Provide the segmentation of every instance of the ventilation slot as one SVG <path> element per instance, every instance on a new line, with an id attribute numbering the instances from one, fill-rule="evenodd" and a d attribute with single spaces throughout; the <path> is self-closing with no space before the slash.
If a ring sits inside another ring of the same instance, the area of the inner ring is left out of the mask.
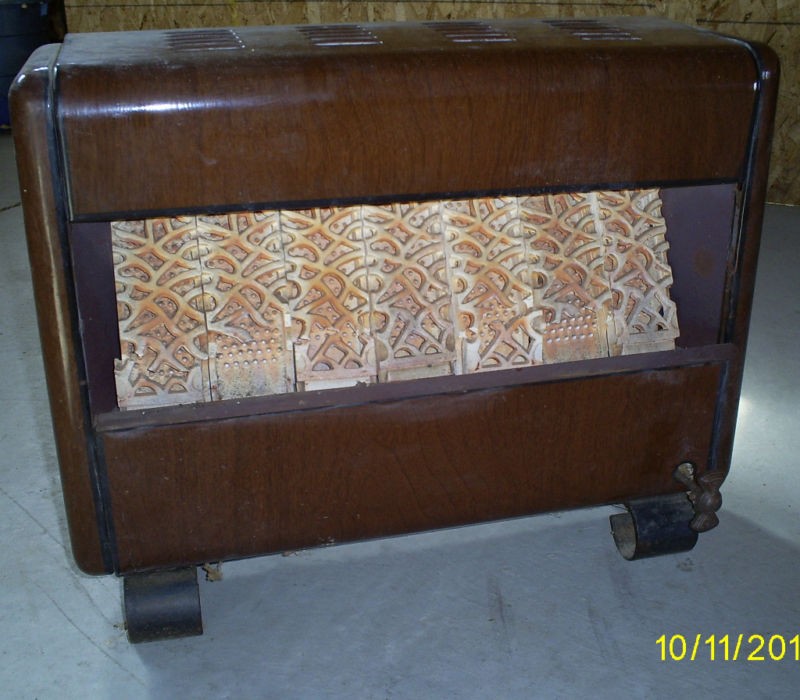
<path id="1" fill-rule="evenodd" d="M 511 42 L 515 41 L 514 37 L 508 33 L 498 29 L 487 23 L 475 21 L 451 21 L 449 22 L 434 22 L 426 23 L 427 26 L 454 43 L 492 43 Z"/>
<path id="2" fill-rule="evenodd" d="M 370 31 L 358 25 L 324 25 L 320 26 L 305 26 L 297 29 L 315 46 L 324 47 L 379 45 L 383 42 Z"/>
<path id="3" fill-rule="evenodd" d="M 211 50 L 229 50 L 246 48 L 240 37 L 234 31 L 227 29 L 216 29 L 214 30 L 203 30 L 173 31 L 167 32 L 167 44 L 170 49 L 180 51 Z"/>
<path id="4" fill-rule="evenodd" d="M 623 29 L 594 20 L 545 20 L 545 24 L 568 33 L 574 37 L 584 41 L 600 40 L 609 41 L 637 41 L 641 38 Z"/>

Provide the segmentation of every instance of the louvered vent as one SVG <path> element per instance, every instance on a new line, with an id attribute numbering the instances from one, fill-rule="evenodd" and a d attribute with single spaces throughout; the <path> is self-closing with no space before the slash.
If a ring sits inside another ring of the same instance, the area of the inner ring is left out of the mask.
<path id="1" fill-rule="evenodd" d="M 181 51 L 212 50 L 228 50 L 245 48 L 244 43 L 236 33 L 229 29 L 213 29 L 209 30 L 173 31 L 167 32 L 167 43 L 170 49 Z"/>
<path id="2" fill-rule="evenodd" d="M 308 26 L 300 27 L 299 30 L 313 45 L 321 47 L 354 46 L 369 45 L 379 45 L 383 42 L 372 32 L 358 25 L 324 25 L 320 26 Z"/>
<path id="3" fill-rule="evenodd" d="M 623 29 L 595 20 L 546 20 L 545 24 L 570 34 L 574 37 L 586 41 L 596 40 L 613 41 L 617 40 L 628 41 L 637 41 L 641 38 Z"/>
<path id="4" fill-rule="evenodd" d="M 451 21 L 447 22 L 430 22 L 426 25 L 454 43 L 487 43 L 510 42 L 515 41 L 514 37 L 507 32 L 500 30 L 488 23 L 477 21 Z"/>

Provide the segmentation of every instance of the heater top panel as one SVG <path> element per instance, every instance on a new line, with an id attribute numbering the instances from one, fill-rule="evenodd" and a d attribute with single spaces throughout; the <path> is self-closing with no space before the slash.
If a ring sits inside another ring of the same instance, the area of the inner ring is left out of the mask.
<path id="1" fill-rule="evenodd" d="M 51 68 L 53 119 L 58 128 L 71 217 L 79 221 L 170 213 L 221 211 L 272 206 L 391 201 L 485 193 L 734 181 L 743 178 L 759 76 L 751 51 L 745 43 L 661 20 L 627 18 L 618 20 L 449 22 L 303 26 L 139 32 L 68 36 Z"/>

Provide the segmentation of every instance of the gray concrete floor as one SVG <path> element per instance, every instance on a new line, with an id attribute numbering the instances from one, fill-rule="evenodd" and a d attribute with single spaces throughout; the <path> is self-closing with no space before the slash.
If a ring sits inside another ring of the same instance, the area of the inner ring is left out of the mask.
<path id="1" fill-rule="evenodd" d="M 0 385 L 0 548 L 0 698 L 456 698 L 698 697 L 797 698 L 800 675 L 797 646 L 790 646 L 785 660 L 739 661 L 709 660 L 709 646 L 701 644 L 695 661 L 661 661 L 657 638 L 682 634 L 691 646 L 697 635 L 745 635 L 745 649 L 749 635 L 782 635 L 787 641 L 800 633 L 800 482 L 796 460 L 800 450 L 798 342 L 800 338 L 800 208 L 768 207 L 749 355 L 732 473 L 725 485 L 721 527 L 703 536 L 693 552 L 631 563 L 618 556 L 609 534 L 607 507 L 224 564 L 224 581 L 200 584 L 206 631 L 204 637 L 131 647 L 123 632 L 119 581 L 112 577 L 91 578 L 76 571 L 70 557 L 37 335 L 10 137 L 0 135 L 0 314 L 0 356 L 4 357 L 5 378 Z"/>

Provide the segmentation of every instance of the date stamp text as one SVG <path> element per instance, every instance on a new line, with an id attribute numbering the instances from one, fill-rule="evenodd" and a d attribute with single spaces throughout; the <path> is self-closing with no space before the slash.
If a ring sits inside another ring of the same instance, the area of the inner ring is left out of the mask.
<path id="1" fill-rule="evenodd" d="M 671 635 L 662 635 L 656 639 L 660 661 L 696 661 L 700 660 L 721 661 L 778 662 L 783 661 L 800 662 L 800 633 L 793 636 L 778 634 L 744 634 L 704 635 L 699 633 L 694 635 L 675 634 Z"/>

